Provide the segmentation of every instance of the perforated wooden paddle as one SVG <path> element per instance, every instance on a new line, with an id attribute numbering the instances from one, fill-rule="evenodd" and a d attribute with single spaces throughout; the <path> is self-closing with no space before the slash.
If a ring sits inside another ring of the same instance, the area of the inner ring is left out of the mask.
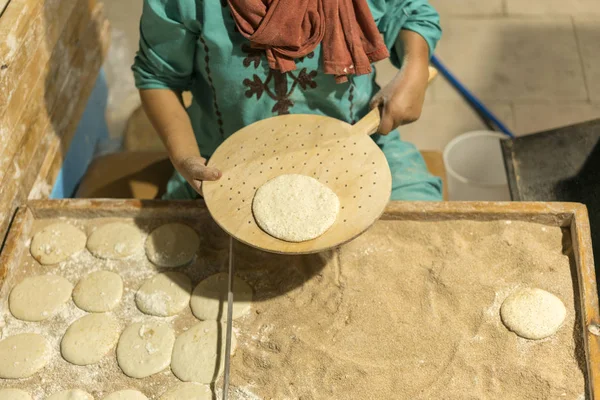
<path id="1" fill-rule="evenodd" d="M 208 209 L 215 220 L 225 231 L 238 240 L 249 245 L 269 252 L 298 254 L 317 252 L 340 245 L 358 236 L 374 223 L 382 214 L 391 194 L 391 173 L 385 156 L 369 135 L 375 132 L 380 122 L 379 110 L 374 110 L 353 126 L 334 118 L 312 115 L 288 115 L 275 117 L 257 122 L 242 129 L 231 136 L 216 150 L 208 165 L 220 169 L 224 175 L 219 181 L 204 182 L 203 193 Z M 277 239 L 262 231 L 255 221 L 252 211 L 252 203 L 255 192 L 262 185 L 273 178 L 284 174 L 299 174 L 313 177 L 333 190 L 340 199 L 340 212 L 334 225 L 320 237 L 306 242 L 292 243 Z"/>

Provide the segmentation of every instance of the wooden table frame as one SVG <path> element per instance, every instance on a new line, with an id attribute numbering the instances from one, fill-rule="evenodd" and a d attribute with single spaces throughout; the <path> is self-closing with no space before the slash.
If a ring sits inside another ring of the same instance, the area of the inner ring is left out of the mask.
<path id="1" fill-rule="evenodd" d="M 508 220 L 533 222 L 570 229 L 574 258 L 576 264 L 578 285 L 580 295 L 578 300 L 582 318 L 581 322 L 586 358 L 589 399 L 600 400 L 600 315 L 588 216 L 586 207 L 576 203 L 525 203 L 448 202 L 442 203 L 404 202 L 390 202 L 381 220 L 412 220 L 423 221 L 474 220 L 481 221 Z M 23 244 L 28 236 L 35 218 L 45 218 L 56 217 L 59 212 L 61 216 L 77 218 L 116 217 L 127 217 L 148 218 L 158 213 L 163 217 L 187 217 L 192 218 L 208 213 L 203 201 L 115 200 L 42 200 L 32 201 L 18 210 L 9 232 L 7 240 L 0 254 L 0 285 L 10 268 L 15 268 L 25 250 Z"/>

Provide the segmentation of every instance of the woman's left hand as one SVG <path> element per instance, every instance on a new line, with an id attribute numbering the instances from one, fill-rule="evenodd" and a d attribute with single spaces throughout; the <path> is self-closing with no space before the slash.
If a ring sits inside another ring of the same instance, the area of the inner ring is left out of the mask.
<path id="1" fill-rule="evenodd" d="M 381 111 L 381 121 L 378 133 L 386 135 L 398 127 L 407 124 L 414 122 L 420 118 L 423 106 L 428 80 L 428 69 L 424 67 L 423 71 L 415 71 L 408 74 L 403 74 L 404 70 L 391 82 L 383 88 L 377 94 L 371 101 L 371 108 L 379 107 Z"/>
<path id="2" fill-rule="evenodd" d="M 411 31 L 402 31 L 400 37 L 405 53 L 402 68 L 393 80 L 379 91 L 371 101 L 371 108 L 379 107 L 381 111 L 381 122 L 378 132 L 385 135 L 402 125 L 414 122 L 420 118 L 422 110 L 429 78 L 429 62 L 428 45 L 421 36 Z"/>

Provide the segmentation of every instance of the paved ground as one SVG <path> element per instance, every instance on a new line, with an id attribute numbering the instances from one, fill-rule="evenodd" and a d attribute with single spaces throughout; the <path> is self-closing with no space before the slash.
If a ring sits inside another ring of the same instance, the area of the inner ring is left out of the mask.
<path id="1" fill-rule="evenodd" d="M 525 134 L 600 117 L 600 0 L 430 0 L 442 16 L 444 35 L 436 52 L 440 59 L 517 134 Z M 129 68 L 137 43 L 138 18 L 141 10 L 141 0 L 104 0 L 113 28 L 113 47 L 106 67 L 111 89 L 109 120 L 114 135 L 122 131 L 123 122 L 138 103 Z M 402 129 L 403 136 L 423 149 L 441 149 L 455 136 L 471 130 L 485 129 L 479 119 L 447 83 L 439 77 L 430 87 L 422 117 L 419 121 Z M 396 72 L 388 63 L 378 67 L 380 81 L 384 82 Z"/>

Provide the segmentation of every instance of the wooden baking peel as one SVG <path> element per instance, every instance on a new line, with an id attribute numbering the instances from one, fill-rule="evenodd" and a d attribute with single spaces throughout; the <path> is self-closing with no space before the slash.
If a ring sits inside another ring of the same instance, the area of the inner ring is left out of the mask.
<path id="1" fill-rule="evenodd" d="M 274 117 L 257 122 L 242 129 L 231 136 L 218 148 L 210 159 L 209 166 L 219 168 L 224 176 L 218 181 L 204 182 L 203 193 L 208 208 L 215 221 L 229 234 L 239 241 L 269 252 L 298 254 L 318 252 L 337 246 L 354 238 L 363 232 L 379 218 L 388 202 L 391 194 L 391 173 L 385 156 L 369 135 L 376 131 L 380 122 L 379 110 L 374 110 L 353 126 L 333 118 L 315 115 L 288 115 Z M 273 178 L 285 174 L 300 174 L 313 177 L 333 190 L 340 199 L 340 212 L 334 225 L 321 236 L 313 240 L 299 243 L 292 243 L 277 239 L 264 232 L 258 227 L 252 214 L 252 203 L 255 192 L 262 185 Z"/>

